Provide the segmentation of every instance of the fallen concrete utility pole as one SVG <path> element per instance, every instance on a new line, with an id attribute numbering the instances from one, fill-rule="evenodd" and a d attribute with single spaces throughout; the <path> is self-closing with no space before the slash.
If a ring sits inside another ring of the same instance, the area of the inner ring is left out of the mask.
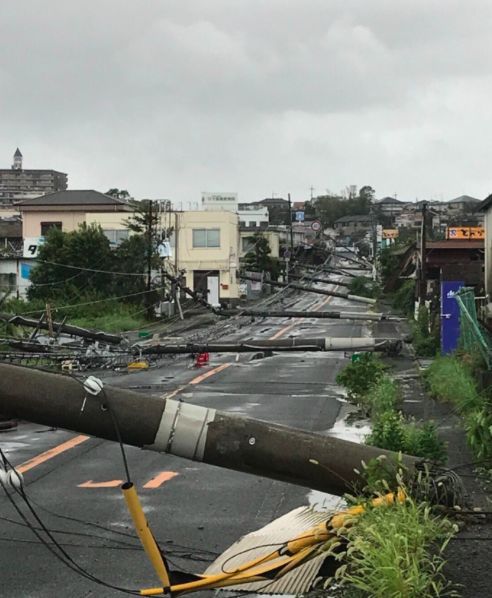
<path id="1" fill-rule="evenodd" d="M 6 416 L 73 431 L 113 441 L 117 440 L 113 416 L 117 423 L 122 441 L 127 444 L 221 467 L 283 481 L 338 495 L 353 491 L 353 486 L 361 480 L 355 470 L 361 470 L 361 464 L 384 455 L 390 464 L 398 459 L 396 453 L 324 435 L 239 416 L 179 401 L 147 396 L 107 385 L 97 397 L 85 392 L 82 382 L 69 377 L 18 366 L 0 364 L 0 412 Z M 403 463 L 412 473 L 419 462 L 415 457 L 403 455 Z"/>
<path id="2" fill-rule="evenodd" d="M 238 308 L 234 310 L 220 310 L 217 315 L 231 317 L 236 316 L 270 317 L 274 318 L 278 317 L 297 318 L 328 319 L 343 319 L 381 321 L 383 320 L 392 321 L 401 321 L 405 318 L 387 315 L 382 313 L 364 312 L 334 311 L 290 311 L 286 310 L 278 311 L 273 311 L 254 309 L 244 309 Z"/>
<path id="3" fill-rule="evenodd" d="M 268 280 L 264 280 L 263 283 L 275 287 L 287 287 L 298 290 L 347 299 L 352 301 L 370 304 L 375 304 L 376 300 L 375 299 L 353 295 L 349 293 L 340 292 L 329 290 L 310 287 L 293 283 L 285 283 Z M 254 281 L 255 282 L 262 282 L 258 279 L 247 275 L 240 275 L 241 279 Z"/>
<path id="4" fill-rule="evenodd" d="M 70 325 L 63 322 L 52 322 L 52 326 L 56 333 L 62 333 L 80 337 L 96 341 L 100 341 L 112 344 L 120 344 L 123 339 L 121 336 L 111 334 L 101 331 L 87 329 L 77 326 Z M 4 313 L 0 313 L 0 319 L 10 324 L 47 330 L 51 329 L 49 323 L 45 321 L 14 314 Z"/>
<path id="5" fill-rule="evenodd" d="M 367 262 L 360 260 L 355 259 L 344 254 L 340 254 L 334 253 L 333 256 L 339 259 L 342 259 L 358 265 L 361 267 L 352 269 L 359 269 L 361 270 L 370 269 L 370 265 Z"/>
<path id="6" fill-rule="evenodd" d="M 296 337 L 292 338 L 270 340 L 260 339 L 251 339 L 240 342 L 206 343 L 193 342 L 178 344 L 152 344 L 146 345 L 136 344 L 132 348 L 142 354 L 186 354 L 211 353 L 235 353 L 265 351 L 279 352 L 292 351 L 359 351 L 357 350 L 388 352 L 392 354 L 398 353 L 401 348 L 401 339 L 396 339 L 361 337 L 345 338 L 328 337 L 314 338 L 305 338 Z"/>
<path id="7" fill-rule="evenodd" d="M 293 274 L 289 273 L 289 278 L 299 280 L 305 280 L 310 283 L 323 283 L 335 285 L 343 287 L 348 287 L 349 285 L 340 281 L 332 279 L 327 279 L 312 277 L 308 274 L 302 275 Z"/>

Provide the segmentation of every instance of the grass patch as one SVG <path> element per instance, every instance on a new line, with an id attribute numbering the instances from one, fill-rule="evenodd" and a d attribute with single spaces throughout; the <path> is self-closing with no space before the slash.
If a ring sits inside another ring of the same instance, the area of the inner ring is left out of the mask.
<path id="1" fill-rule="evenodd" d="M 492 409 L 488 398 L 485 393 L 479 393 L 470 365 L 454 356 L 447 356 L 436 359 L 425 373 L 425 379 L 432 395 L 438 398 L 452 403 L 463 418 L 468 444 L 477 458 L 482 459 L 492 458 Z"/>
<path id="2" fill-rule="evenodd" d="M 446 451 L 444 442 L 439 438 L 435 425 L 431 422 L 426 422 L 420 425 L 413 421 L 407 422 L 401 413 L 396 411 L 387 411 L 380 414 L 375 420 L 372 431 L 366 438 L 367 444 L 396 452 L 401 452 L 441 463 L 446 461 Z"/>
<path id="3" fill-rule="evenodd" d="M 113 299 L 100 301 L 100 297 L 92 295 L 80 297 L 74 305 L 51 302 L 53 320 L 60 321 L 67 315 L 67 323 L 87 328 L 92 328 L 109 332 L 120 332 L 137 329 L 145 326 L 147 322 L 142 306 L 125 304 Z M 34 318 L 39 318 L 46 308 L 46 303 L 39 300 L 26 301 L 14 299 L 5 303 L 2 309 L 6 312 L 24 315 Z"/>
<path id="4" fill-rule="evenodd" d="M 389 598 L 393 597 L 420 598 L 458 596 L 444 576 L 443 569 L 445 562 L 443 554 L 448 543 L 457 530 L 448 520 L 435 516 L 427 504 L 408 498 L 403 502 L 367 510 L 344 535 L 349 544 L 343 559 L 344 564 L 336 576 L 342 580 L 345 589 L 343 595 L 352 598 L 356 597 Z"/>
<path id="5" fill-rule="evenodd" d="M 395 452 L 401 452 L 441 463 L 446 461 L 446 450 L 443 441 L 439 438 L 435 425 L 430 422 L 419 424 L 413 421 L 406 421 L 401 412 L 397 411 L 397 407 L 399 399 L 399 385 L 385 373 L 385 366 L 373 353 L 363 353 L 357 361 L 349 363 L 338 375 L 336 381 L 347 389 L 347 396 L 348 400 L 359 407 L 366 416 L 371 418 L 373 426 L 372 432 L 365 438 L 367 444 Z"/>

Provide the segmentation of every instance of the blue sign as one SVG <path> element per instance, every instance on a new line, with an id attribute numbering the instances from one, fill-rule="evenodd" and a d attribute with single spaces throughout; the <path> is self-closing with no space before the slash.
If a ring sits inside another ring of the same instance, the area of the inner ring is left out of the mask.
<path id="1" fill-rule="evenodd" d="M 30 278 L 30 274 L 33 267 L 33 264 L 24 262 L 21 262 L 20 267 L 21 274 L 21 278 L 24 279 L 28 280 Z"/>
<path id="2" fill-rule="evenodd" d="M 297 222 L 303 222 L 304 220 L 304 211 L 296 211 L 296 213 L 295 218 Z"/>
<path id="3" fill-rule="evenodd" d="M 460 314 L 458 304 L 454 296 L 464 285 L 464 281 L 442 281 L 441 286 L 441 353 L 446 354 L 451 353 L 457 349 L 460 331 Z"/>

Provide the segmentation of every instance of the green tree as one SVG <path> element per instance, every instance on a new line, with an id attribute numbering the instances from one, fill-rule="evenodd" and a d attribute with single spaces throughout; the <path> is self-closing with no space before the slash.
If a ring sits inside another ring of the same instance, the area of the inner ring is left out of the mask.
<path id="1" fill-rule="evenodd" d="M 254 271 L 263 272 L 270 272 L 272 279 L 277 280 L 279 273 L 279 263 L 277 259 L 271 257 L 271 249 L 267 238 L 263 236 L 259 231 L 249 238 L 253 241 L 253 248 L 244 256 L 244 263 L 247 268 Z"/>
<path id="2" fill-rule="evenodd" d="M 132 198 L 127 190 L 121 190 L 117 188 L 111 188 L 104 194 L 123 200 L 129 200 Z"/>
<path id="3" fill-rule="evenodd" d="M 31 271 L 30 278 L 32 284 L 28 291 L 28 298 L 49 301 L 63 298 L 68 301 L 77 298 L 82 294 L 87 295 L 105 295 L 111 293 L 112 287 L 112 277 L 96 270 L 111 271 L 113 266 L 113 257 L 109 241 L 99 225 L 88 225 L 84 223 L 75 231 L 68 233 L 53 228 L 48 232 L 45 242 L 40 248 L 36 265 Z"/>

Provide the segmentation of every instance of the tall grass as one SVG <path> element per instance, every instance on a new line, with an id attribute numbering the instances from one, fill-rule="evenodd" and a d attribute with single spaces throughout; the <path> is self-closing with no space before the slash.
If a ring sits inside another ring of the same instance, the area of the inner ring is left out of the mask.
<path id="1" fill-rule="evenodd" d="M 133 330 L 145 326 L 146 322 L 142 306 L 126 304 L 113 299 L 107 299 L 100 301 L 101 297 L 93 295 L 86 295 L 80 297 L 76 304 L 72 305 L 63 303 L 51 303 L 51 309 L 54 320 L 62 320 L 66 315 L 67 323 L 84 327 L 102 330 L 109 332 L 121 332 L 127 330 Z M 38 317 L 46 310 L 46 302 L 37 299 L 28 301 L 13 299 L 6 302 L 3 307 L 4 311 L 17 314 L 24 314 L 30 317 Z"/>
<path id="2" fill-rule="evenodd" d="M 344 559 L 345 567 L 338 575 L 348 587 L 343 594 L 351 598 L 357 595 L 374 598 L 425 598 L 451 596 L 458 596 L 443 575 L 444 560 L 443 553 L 449 541 L 456 531 L 449 521 L 435 516 L 428 505 L 407 498 L 404 502 L 367 510 L 346 533 L 348 548 Z"/>
<path id="3" fill-rule="evenodd" d="M 486 459 L 492 457 L 492 408 L 486 394 L 479 392 L 472 373 L 471 367 L 455 356 L 438 358 L 434 361 L 425 373 L 426 382 L 431 392 L 435 397 L 448 401 L 454 405 L 463 418 L 467 437 L 468 444 L 477 458 Z"/>

